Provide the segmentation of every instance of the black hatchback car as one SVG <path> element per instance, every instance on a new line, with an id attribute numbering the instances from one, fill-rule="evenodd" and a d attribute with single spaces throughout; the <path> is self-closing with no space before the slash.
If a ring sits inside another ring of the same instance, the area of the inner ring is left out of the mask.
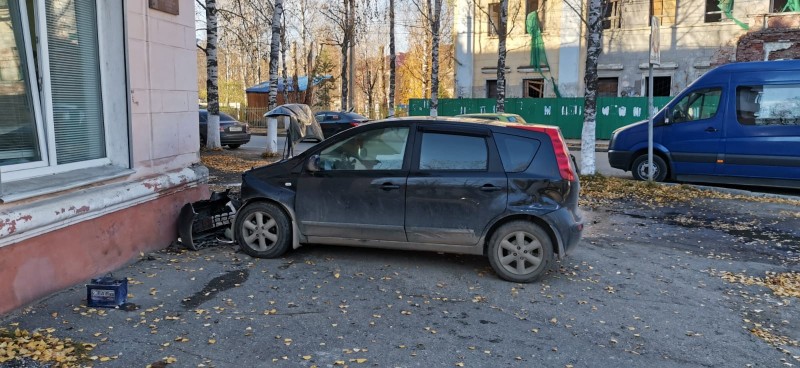
<path id="1" fill-rule="evenodd" d="M 550 126 L 513 124 L 471 119 L 432 118 L 405 118 L 386 120 L 356 127 L 314 146 L 298 156 L 244 173 L 241 196 L 244 204 L 237 214 L 234 227 L 236 238 L 244 252 L 255 257 L 274 258 L 304 243 L 357 246 L 486 255 L 500 278 L 516 282 L 532 282 L 544 274 L 555 257 L 563 257 L 580 240 L 583 224 L 578 208 L 579 180 L 559 128 Z"/>

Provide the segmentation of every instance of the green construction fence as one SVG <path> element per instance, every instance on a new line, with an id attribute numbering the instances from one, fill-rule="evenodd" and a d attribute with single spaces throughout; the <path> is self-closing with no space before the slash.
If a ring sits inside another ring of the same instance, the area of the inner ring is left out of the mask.
<path id="1" fill-rule="evenodd" d="M 509 113 L 519 114 L 529 123 L 552 125 L 559 126 L 565 138 L 572 139 L 580 139 L 583 122 L 583 110 L 584 98 L 506 98 L 505 111 Z M 610 139 L 611 133 L 618 128 L 639 121 L 647 119 L 647 97 L 600 97 L 597 102 L 596 139 Z M 478 98 L 480 99 L 439 99 L 438 116 L 451 116 L 470 113 L 491 113 L 496 112 L 496 99 Z M 410 99 L 409 104 L 409 116 L 426 116 L 430 114 L 429 99 Z M 670 101 L 672 97 L 654 97 L 654 109 L 659 110 Z"/>

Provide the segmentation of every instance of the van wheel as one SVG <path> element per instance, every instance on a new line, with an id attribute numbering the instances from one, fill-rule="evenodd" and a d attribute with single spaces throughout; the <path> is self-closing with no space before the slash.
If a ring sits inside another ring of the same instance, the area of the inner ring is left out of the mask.
<path id="1" fill-rule="evenodd" d="M 521 283 L 527 283 L 536 281 L 549 269 L 553 259 L 553 246 L 549 236 L 542 228 L 533 223 L 526 221 L 514 221 L 503 225 L 495 231 L 491 238 L 488 251 L 488 257 L 491 265 L 500 278 L 509 281 Z"/>
<path id="2" fill-rule="evenodd" d="M 289 221 L 283 211 L 274 204 L 262 202 L 256 202 L 247 205 L 237 213 L 234 227 L 235 237 L 243 252 L 251 256 L 259 258 L 275 258 L 281 256 L 290 248 L 292 235 Z"/>
<path id="3" fill-rule="evenodd" d="M 634 161 L 631 169 L 633 177 L 637 180 L 641 180 L 646 181 L 648 178 L 648 154 L 638 156 Z M 653 175 L 653 180 L 656 182 L 662 182 L 666 179 L 668 168 L 664 160 L 660 156 L 653 154 L 653 166 L 654 170 Z"/>

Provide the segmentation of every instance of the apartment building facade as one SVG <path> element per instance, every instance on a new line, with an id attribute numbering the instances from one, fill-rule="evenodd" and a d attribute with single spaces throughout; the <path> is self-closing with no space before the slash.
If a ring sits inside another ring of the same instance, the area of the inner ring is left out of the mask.
<path id="1" fill-rule="evenodd" d="M 661 64 L 654 68 L 654 96 L 669 96 L 677 93 L 698 77 L 714 66 L 735 60 L 737 42 L 743 35 L 769 28 L 771 17 L 796 14 L 792 0 L 657 0 L 606 0 L 604 4 L 603 33 L 603 50 L 598 62 L 599 96 L 645 96 L 647 88 L 650 16 L 658 16 L 660 23 Z M 509 21 L 506 97 L 553 97 L 557 96 L 570 97 L 583 96 L 586 47 L 586 1 L 566 0 L 509 0 Z M 456 45 L 456 96 L 466 98 L 490 98 L 495 96 L 497 57 L 497 36 L 492 26 L 497 23 L 499 4 L 498 0 L 456 0 L 454 25 Z M 541 29 L 541 38 L 548 63 L 537 68 L 531 64 L 531 51 L 535 43 L 525 26 L 525 17 L 536 10 Z"/>

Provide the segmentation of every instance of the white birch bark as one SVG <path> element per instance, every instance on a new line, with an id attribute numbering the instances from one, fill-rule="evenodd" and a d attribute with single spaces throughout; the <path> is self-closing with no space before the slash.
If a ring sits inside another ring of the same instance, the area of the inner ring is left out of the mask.
<path id="1" fill-rule="evenodd" d="M 206 140 L 206 147 L 210 149 L 221 149 L 219 106 L 218 79 L 217 40 L 218 40 L 217 29 L 217 9 L 216 0 L 206 0 L 207 42 L 206 48 L 207 60 L 207 100 L 208 104 L 207 108 L 208 114 Z"/>
<path id="2" fill-rule="evenodd" d="M 269 67 L 270 79 L 269 102 L 269 108 L 274 109 L 277 104 L 278 76 L 278 69 L 280 49 L 280 40 L 282 24 L 281 20 L 283 13 L 283 0 L 274 0 L 272 24 L 271 27 L 271 37 Z M 277 121 L 274 118 L 268 119 L 268 135 L 266 153 L 269 156 L 277 155 L 278 150 L 277 143 Z"/>
<path id="3" fill-rule="evenodd" d="M 498 43 L 497 79 L 497 90 L 496 111 L 503 114 L 505 105 L 506 85 L 506 79 L 505 75 L 507 47 L 506 45 L 508 21 L 508 0 L 501 0 L 500 5 L 500 15 L 499 24 L 497 25 Z"/>
<path id="4" fill-rule="evenodd" d="M 389 80 L 388 103 L 388 117 L 394 117 L 394 105 L 396 82 L 396 61 L 395 38 L 395 0 L 389 0 L 389 34 L 390 38 L 389 45 Z"/>
<path id="5" fill-rule="evenodd" d="M 587 53 L 585 65 L 585 74 L 584 78 L 585 86 L 584 113 L 584 122 L 582 130 L 581 147 L 581 173 L 585 175 L 592 175 L 596 173 L 596 155 L 595 151 L 596 135 L 597 76 L 597 69 L 598 59 L 602 49 L 602 0 L 589 0 L 588 16 L 587 23 Z"/>
<path id="6" fill-rule="evenodd" d="M 431 21 L 432 44 L 431 49 L 431 78 L 430 89 L 431 93 L 430 104 L 430 116 L 434 117 L 438 117 L 438 98 L 439 76 L 439 52 L 440 30 L 441 13 L 442 5 L 442 0 L 434 0 L 434 4 L 433 17 Z"/>

